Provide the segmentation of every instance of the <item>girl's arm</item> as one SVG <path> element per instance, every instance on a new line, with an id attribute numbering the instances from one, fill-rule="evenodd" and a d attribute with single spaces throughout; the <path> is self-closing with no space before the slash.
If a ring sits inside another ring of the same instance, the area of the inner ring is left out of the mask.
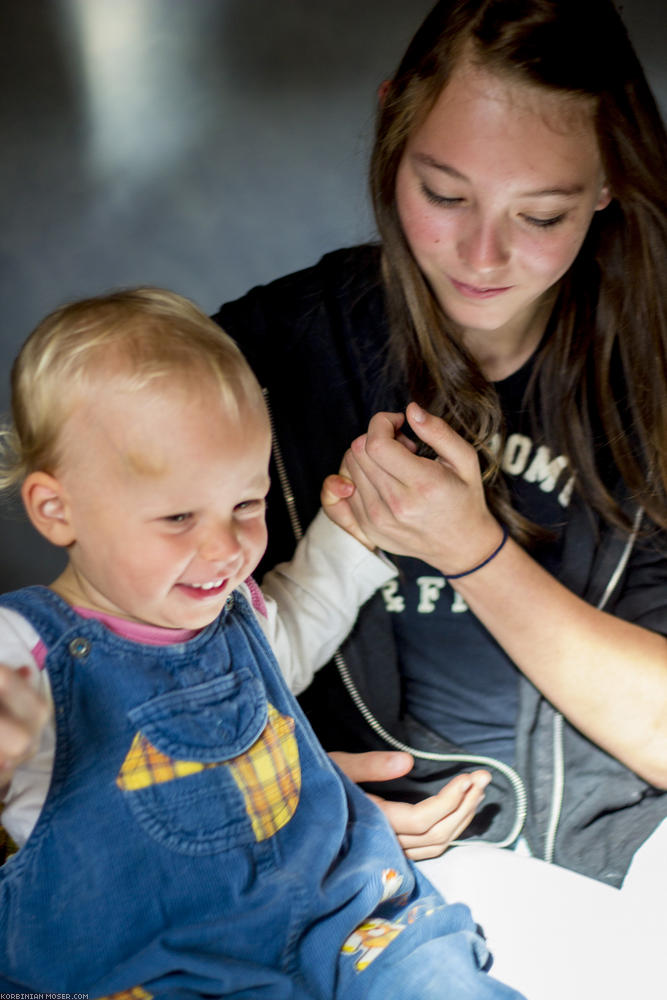
<path id="1" fill-rule="evenodd" d="M 440 788 L 436 794 L 415 803 L 386 800 L 374 795 L 369 795 L 386 816 L 407 856 L 416 861 L 439 857 L 452 842 L 458 838 L 471 822 L 484 796 L 484 790 L 492 778 L 487 771 L 481 769 L 455 776 Z M 410 771 L 414 762 L 409 754 L 398 751 L 370 751 L 357 753 L 332 752 L 330 755 L 347 777 L 356 782 L 375 782 L 394 779 Z"/>
<path id="2" fill-rule="evenodd" d="M 475 573 L 457 578 L 456 590 L 525 675 L 576 728 L 655 787 L 667 788 L 667 639 L 662 635 L 598 610 L 565 588 L 510 538 L 495 557 Z M 365 536 L 386 551 L 420 558 L 448 577 L 463 572 L 485 561 L 498 547 L 503 532 L 486 506 L 476 452 L 441 420 L 411 403 L 406 413 L 413 430 L 438 455 L 436 461 L 415 456 L 395 438 L 404 418 L 398 414 L 377 414 L 371 422 L 368 433 L 355 441 L 345 458 L 346 469 L 355 486 L 355 493 L 347 502 Z"/>

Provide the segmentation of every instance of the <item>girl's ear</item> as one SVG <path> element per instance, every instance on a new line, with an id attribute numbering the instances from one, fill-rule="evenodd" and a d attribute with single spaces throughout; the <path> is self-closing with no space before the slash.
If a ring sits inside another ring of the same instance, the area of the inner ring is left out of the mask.
<path id="1" fill-rule="evenodd" d="M 612 200 L 612 196 L 609 185 L 606 182 L 601 189 L 598 201 L 595 207 L 596 211 L 602 210 L 608 206 Z"/>
<path id="2" fill-rule="evenodd" d="M 62 547 L 68 546 L 76 540 L 71 521 L 71 514 L 66 492 L 58 479 L 50 474 L 40 471 L 29 473 L 22 485 L 21 492 L 23 503 L 29 518 L 36 530 L 54 545 Z"/>
<path id="3" fill-rule="evenodd" d="M 392 86 L 392 82 L 390 79 L 386 79 L 379 85 L 377 94 L 379 103 L 381 107 L 383 106 Z"/>

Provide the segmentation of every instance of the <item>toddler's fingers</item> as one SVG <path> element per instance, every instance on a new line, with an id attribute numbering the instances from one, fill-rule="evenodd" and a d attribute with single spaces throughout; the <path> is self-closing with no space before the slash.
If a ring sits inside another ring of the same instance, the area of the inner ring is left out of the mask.
<path id="1" fill-rule="evenodd" d="M 324 481 L 321 492 L 321 500 L 322 506 L 330 506 L 336 504 L 341 500 L 349 498 L 355 492 L 355 487 L 352 481 L 348 478 L 339 474 L 330 474 Z"/>

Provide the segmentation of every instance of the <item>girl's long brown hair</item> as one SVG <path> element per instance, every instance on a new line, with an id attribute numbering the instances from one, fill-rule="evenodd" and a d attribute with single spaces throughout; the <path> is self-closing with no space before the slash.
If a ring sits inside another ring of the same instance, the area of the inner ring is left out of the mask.
<path id="1" fill-rule="evenodd" d="M 560 284 L 547 338 L 538 356 L 529 390 L 533 406 L 539 407 L 544 437 L 571 461 L 580 494 L 607 521 L 627 530 L 629 522 L 595 455 L 603 443 L 630 494 L 658 527 L 667 528 L 667 208 L 665 193 L 667 138 L 660 113 L 621 20 L 610 0 L 439 0 L 414 37 L 379 107 L 370 178 L 375 213 L 383 245 L 383 272 L 391 329 L 391 355 L 395 369 L 406 379 L 414 399 L 438 413 L 478 449 L 490 507 L 524 543 L 541 532 L 512 509 L 491 443 L 504 424 L 495 390 L 460 343 L 418 267 L 403 234 L 394 200 L 396 175 L 410 133 L 428 114 L 464 51 L 488 69 L 525 82 L 580 97 L 592 106 L 603 167 L 613 198 L 611 205 L 596 214 L 578 257 Z"/>

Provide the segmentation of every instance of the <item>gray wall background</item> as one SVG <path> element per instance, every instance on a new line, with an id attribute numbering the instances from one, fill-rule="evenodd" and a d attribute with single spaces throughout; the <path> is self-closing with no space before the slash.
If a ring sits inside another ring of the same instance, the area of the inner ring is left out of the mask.
<path id="1" fill-rule="evenodd" d="M 0 7 L 0 219 L 0 412 L 8 409 L 8 367 L 33 325 L 47 312 L 70 299 L 124 285 L 151 283 L 170 287 L 196 300 L 207 312 L 252 286 L 314 262 L 325 251 L 371 238 L 375 232 L 367 204 L 365 171 L 378 84 L 390 73 L 432 0 L 2 0 Z M 0 592 L 33 582 L 49 583 L 62 566 L 62 555 L 40 541 L 15 506 L 0 515 Z M 664 109 L 667 105 L 665 0 L 625 0 L 623 15 Z"/>

